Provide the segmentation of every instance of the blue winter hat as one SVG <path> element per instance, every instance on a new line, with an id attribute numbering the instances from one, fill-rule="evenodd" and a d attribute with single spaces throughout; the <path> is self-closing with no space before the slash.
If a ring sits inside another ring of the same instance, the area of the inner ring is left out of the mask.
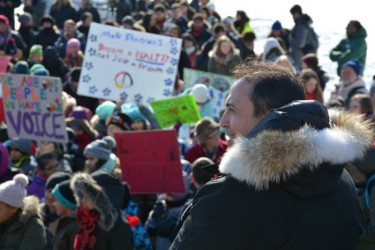
<path id="1" fill-rule="evenodd" d="M 133 122 L 139 120 L 145 121 L 147 120 L 145 116 L 137 109 L 134 109 L 127 113 L 127 114 L 131 119 Z"/>
<path id="2" fill-rule="evenodd" d="M 272 26 L 272 30 L 282 30 L 282 26 L 281 22 L 277 20 L 277 21 L 274 22 Z"/>
<path id="3" fill-rule="evenodd" d="M 360 73 L 362 66 L 360 62 L 356 60 L 350 60 L 348 61 L 342 65 L 341 70 L 345 67 L 350 67 L 355 71 L 357 75 L 360 75 Z"/>
<path id="4" fill-rule="evenodd" d="M 95 112 L 99 117 L 101 120 L 106 121 L 112 115 L 115 108 L 116 104 L 111 101 L 105 101 L 96 108 Z"/>
<path id="5" fill-rule="evenodd" d="M 66 207 L 71 209 L 75 209 L 77 208 L 77 204 L 75 199 L 74 194 L 70 187 L 70 183 L 71 181 L 69 179 L 57 184 L 56 185 L 52 191 L 52 193 L 59 202 Z"/>
<path id="6" fill-rule="evenodd" d="M 28 155 L 32 155 L 32 146 L 31 141 L 27 139 L 15 138 L 11 140 L 10 140 L 7 146 L 13 148 L 17 149 L 23 152 Z"/>

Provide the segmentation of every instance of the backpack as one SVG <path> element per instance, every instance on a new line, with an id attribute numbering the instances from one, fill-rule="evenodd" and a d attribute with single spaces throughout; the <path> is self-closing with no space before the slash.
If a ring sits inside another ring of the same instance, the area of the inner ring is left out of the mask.
<path id="1" fill-rule="evenodd" d="M 308 28 L 308 32 L 307 34 L 305 47 L 301 50 L 305 51 L 305 53 L 316 53 L 318 49 L 319 45 L 319 38 L 315 31 L 313 27 L 309 26 Z"/>

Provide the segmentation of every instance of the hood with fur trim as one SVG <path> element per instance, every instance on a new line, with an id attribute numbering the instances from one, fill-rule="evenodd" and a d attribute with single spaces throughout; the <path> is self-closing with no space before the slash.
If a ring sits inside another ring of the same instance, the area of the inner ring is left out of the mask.
<path id="1" fill-rule="evenodd" d="M 315 170 L 323 165 L 332 167 L 352 161 L 357 158 L 362 157 L 371 144 L 372 138 L 372 131 L 369 123 L 364 121 L 362 116 L 357 115 L 337 110 L 330 110 L 329 117 L 325 108 L 315 102 L 300 101 L 276 110 L 267 115 L 250 133 L 248 137 L 239 137 L 224 156 L 219 167 L 220 172 L 226 174 L 259 190 L 268 189 L 270 184 L 275 184 L 283 182 L 289 178 L 307 170 Z"/>
<path id="2" fill-rule="evenodd" d="M 99 223 L 99 227 L 107 231 L 111 230 L 113 228 L 118 217 L 118 212 L 113 206 L 111 202 L 103 188 L 88 174 L 84 173 L 78 173 L 73 176 L 70 186 L 74 193 L 78 202 L 82 201 L 83 197 L 87 197 L 94 205 L 96 209 L 100 215 Z"/>
<path id="3" fill-rule="evenodd" d="M 24 206 L 20 215 L 20 222 L 25 223 L 32 217 L 36 216 L 40 218 L 42 218 L 41 214 L 43 214 L 39 205 L 39 201 L 38 197 L 34 196 L 26 196 L 24 199 Z"/>

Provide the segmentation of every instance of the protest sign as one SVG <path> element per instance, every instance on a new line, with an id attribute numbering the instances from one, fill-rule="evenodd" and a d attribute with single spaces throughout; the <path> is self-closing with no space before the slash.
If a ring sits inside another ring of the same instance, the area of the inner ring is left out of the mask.
<path id="1" fill-rule="evenodd" d="M 8 64 L 11 59 L 11 56 L 0 56 L 0 73 L 3 73 L 7 72 L 7 68 Z"/>
<path id="2" fill-rule="evenodd" d="M 181 46 L 181 39 L 108 26 L 95 23 L 92 23 L 90 27 L 83 65 L 77 94 L 93 97 L 107 99 L 117 101 L 121 99 L 127 102 L 133 102 L 137 103 L 143 100 L 148 103 L 171 96 L 177 70 Z"/>
<path id="3" fill-rule="evenodd" d="M 132 193 L 185 193 L 185 188 L 183 183 L 181 166 L 176 132 L 173 130 L 152 130 L 154 131 L 135 132 L 115 133 L 115 138 L 117 146 L 117 151 L 121 164 L 123 180 L 127 181 L 131 188 Z"/>
<path id="4" fill-rule="evenodd" d="M 19 137 L 34 140 L 41 140 L 61 142 L 67 142 L 67 138 L 65 126 L 65 119 L 62 101 L 62 86 L 60 78 L 55 77 L 35 76 L 16 74 L 3 74 L 0 78 L 3 84 L 3 99 L 7 124 L 7 129 L 9 137 Z"/>
<path id="5" fill-rule="evenodd" d="M 193 96 L 189 95 L 178 97 L 157 101 L 152 102 L 151 105 L 155 113 L 157 119 L 161 128 L 169 127 L 176 124 L 176 122 L 187 123 L 194 123 L 200 120 L 201 118 L 198 108 Z"/>
<path id="6" fill-rule="evenodd" d="M 210 95 L 212 100 L 215 117 L 216 121 L 220 120 L 222 115 L 225 110 L 225 100 L 229 92 L 230 87 L 234 83 L 236 79 L 234 77 L 212 73 L 196 70 L 184 68 L 184 81 L 188 87 L 192 87 L 194 85 L 198 83 L 203 83 L 209 86 Z"/>

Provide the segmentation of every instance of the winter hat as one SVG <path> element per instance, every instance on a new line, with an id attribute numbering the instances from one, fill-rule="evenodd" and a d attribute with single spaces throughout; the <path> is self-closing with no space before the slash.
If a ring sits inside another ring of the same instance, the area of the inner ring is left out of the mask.
<path id="1" fill-rule="evenodd" d="M 194 96 L 195 99 L 197 103 L 206 103 L 210 98 L 209 90 L 208 90 L 207 86 L 201 83 L 196 83 L 192 88 L 190 92 L 190 95 Z"/>
<path id="2" fill-rule="evenodd" d="M 118 177 L 117 177 L 112 173 L 104 171 L 95 171 L 91 176 L 96 182 L 99 186 L 101 186 L 107 195 L 110 201 L 114 208 L 121 209 L 124 207 L 124 202 L 127 203 L 130 201 L 130 191 L 128 186 L 126 183 L 122 183 Z M 112 195 L 115 194 L 117 195 Z"/>
<path id="3" fill-rule="evenodd" d="M 284 51 L 284 50 L 281 46 L 277 39 L 272 37 L 269 38 L 268 37 L 264 46 L 264 50 L 263 54 L 264 56 L 268 54 L 273 48 L 279 48 L 280 51 Z"/>
<path id="4" fill-rule="evenodd" d="M 29 54 L 28 61 L 31 61 L 32 59 L 32 55 L 35 54 L 39 57 L 42 58 L 43 56 L 43 48 L 42 46 L 38 44 L 34 44 L 30 49 Z"/>
<path id="5" fill-rule="evenodd" d="M 13 207 L 20 208 L 22 209 L 24 205 L 24 199 L 26 196 L 26 188 L 28 184 L 28 179 L 26 175 L 22 174 L 18 174 L 13 177 L 13 180 L 5 182 L 1 184 L 0 185 L 0 201 Z"/>
<path id="6" fill-rule="evenodd" d="M 91 114 L 90 110 L 84 107 L 80 106 L 77 106 L 72 109 L 73 110 L 69 113 L 68 117 L 72 117 L 78 120 L 85 120 L 89 121 L 91 118 Z"/>
<path id="7" fill-rule="evenodd" d="M 107 119 L 106 124 L 108 126 L 111 124 L 113 124 L 119 127 L 123 130 L 130 130 L 130 126 L 132 123 L 132 119 L 127 115 L 123 113 L 119 113 L 116 115 L 114 115 Z"/>
<path id="8" fill-rule="evenodd" d="M 0 177 L 5 173 L 8 167 L 9 161 L 9 157 L 8 152 L 5 146 L 1 143 L 0 144 Z"/>
<path id="9" fill-rule="evenodd" d="M 94 156 L 102 160 L 107 161 L 110 157 L 112 150 L 116 147 L 116 143 L 114 139 L 109 136 L 107 136 L 102 139 L 99 139 L 94 141 L 87 145 L 84 151 L 84 156 L 90 155 Z"/>
<path id="10" fill-rule="evenodd" d="M 5 23 L 7 25 L 9 25 L 9 19 L 4 15 L 0 15 L 0 22 Z"/>
<path id="11" fill-rule="evenodd" d="M 26 12 L 24 12 L 24 13 L 20 15 L 18 13 L 18 21 L 19 21 L 21 25 L 23 25 L 27 23 L 31 20 L 32 20 L 32 17 L 30 13 Z"/>
<path id="12" fill-rule="evenodd" d="M 70 48 L 71 47 L 77 50 L 80 50 L 81 46 L 81 42 L 76 38 L 72 38 L 68 40 L 66 48 L 67 47 L 68 49 L 68 47 Z"/>
<path id="13" fill-rule="evenodd" d="M 95 113 L 99 116 L 100 120 L 106 121 L 113 113 L 114 110 L 116 106 L 116 104 L 111 101 L 106 101 L 102 103 L 96 108 Z"/>
<path id="14" fill-rule="evenodd" d="M 130 26 L 133 26 L 134 24 L 134 18 L 133 20 L 132 16 L 128 15 L 124 17 L 121 22 L 122 24 L 126 24 Z"/>
<path id="15" fill-rule="evenodd" d="M 29 74 L 29 66 L 27 62 L 22 60 L 18 61 L 15 65 L 13 70 L 12 73 L 17 74 Z"/>
<path id="16" fill-rule="evenodd" d="M 31 67 L 29 71 L 30 75 L 47 76 L 49 76 L 50 75 L 48 70 L 41 64 L 37 63 L 38 64 L 35 64 Z"/>
<path id="17" fill-rule="evenodd" d="M 277 21 L 274 22 L 272 26 L 272 30 L 282 30 L 282 26 L 281 22 L 277 20 Z"/>
<path id="18" fill-rule="evenodd" d="M 170 196 L 173 197 L 174 201 L 177 202 L 183 200 L 189 193 L 190 186 L 191 184 L 191 180 L 189 175 L 184 171 L 182 171 L 182 175 L 184 184 L 185 192 L 183 193 L 169 193 Z"/>
<path id="19" fill-rule="evenodd" d="M 225 22 L 232 25 L 233 23 L 234 25 L 234 18 L 230 16 L 228 16 L 222 20 L 224 21 L 222 22 Z"/>
<path id="20" fill-rule="evenodd" d="M 15 41 L 15 39 L 11 36 L 7 38 L 5 48 L 4 50 L 6 55 L 16 55 L 17 53 L 17 47 Z"/>
<path id="21" fill-rule="evenodd" d="M 315 69 L 317 68 L 319 63 L 317 55 L 313 53 L 309 53 L 307 54 L 302 57 L 302 61 L 309 67 Z"/>
<path id="22" fill-rule="evenodd" d="M 66 172 L 55 172 L 48 178 L 45 185 L 45 189 L 50 189 L 48 188 L 54 189 L 56 185 L 64 181 L 71 179 L 72 175 Z"/>
<path id="23" fill-rule="evenodd" d="M 357 75 L 360 75 L 361 68 L 362 66 L 360 62 L 356 60 L 350 60 L 348 61 L 342 65 L 341 69 L 345 68 L 346 67 L 350 67 L 355 71 Z"/>
<path id="24" fill-rule="evenodd" d="M 197 122 L 196 127 L 195 136 L 197 136 L 200 143 L 204 143 L 205 140 L 214 132 L 219 130 L 220 128 L 219 124 L 218 124 L 210 118 L 208 117 L 206 117 Z"/>
<path id="25" fill-rule="evenodd" d="M 112 197 L 112 199 L 122 199 L 123 197 L 121 189 L 122 185 L 118 178 L 116 186 L 116 181 L 114 175 L 100 171 L 98 171 L 93 174 L 93 177 L 86 173 L 78 173 L 73 176 L 70 186 L 73 191 L 77 201 L 81 201 L 85 197 L 89 199 L 94 205 L 96 210 L 100 213 L 99 225 L 103 230 L 109 231 L 114 225 L 118 217 L 118 209 L 115 208 L 111 201 L 109 197 Z M 103 181 L 102 186 L 94 179 L 94 177 Z M 104 175 L 101 177 L 97 175 Z M 117 188 L 110 188 L 115 187 Z"/>
<path id="26" fill-rule="evenodd" d="M 72 209 L 76 209 L 77 207 L 77 203 L 75 199 L 74 194 L 71 188 L 70 187 L 71 179 L 70 181 L 69 179 L 57 184 L 56 185 L 53 190 L 52 193 L 57 200 L 63 205 L 68 208 Z"/>
<path id="27" fill-rule="evenodd" d="M 8 144 L 8 147 L 14 148 L 28 155 L 32 155 L 32 146 L 31 141 L 27 139 L 16 138 L 11 140 L 10 140 Z"/>
<path id="28" fill-rule="evenodd" d="M 45 16 L 41 19 L 41 24 L 42 26 L 44 22 L 48 22 L 52 24 L 53 26 L 55 22 L 55 21 L 51 16 L 47 15 Z"/>
<path id="29" fill-rule="evenodd" d="M 140 109 L 134 109 L 130 111 L 127 114 L 131 119 L 133 122 L 138 120 L 147 121 L 146 117 L 138 110 Z"/>

